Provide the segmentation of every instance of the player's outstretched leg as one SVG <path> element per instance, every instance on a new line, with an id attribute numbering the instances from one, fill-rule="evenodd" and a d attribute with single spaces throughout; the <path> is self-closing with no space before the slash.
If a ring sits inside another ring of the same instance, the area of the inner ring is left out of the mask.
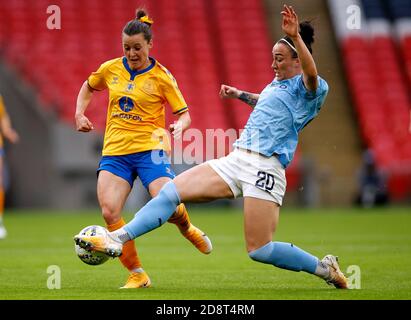
<path id="1" fill-rule="evenodd" d="M 159 227 L 167 221 L 174 212 L 176 208 L 180 203 L 180 198 L 173 182 L 171 181 L 164 185 L 159 194 L 148 202 L 145 206 L 138 211 L 133 219 L 128 224 L 121 228 L 106 235 L 90 237 L 90 236 L 77 235 L 74 239 L 79 246 L 88 250 L 95 250 L 109 255 L 110 256 L 118 256 L 121 254 L 122 244 L 130 240 L 138 237 Z"/>
<path id="2" fill-rule="evenodd" d="M 174 183 L 171 181 L 164 185 L 159 194 L 148 202 L 135 216 L 127 225 L 117 230 L 110 233 L 104 228 L 107 231 L 102 235 L 88 236 L 79 234 L 74 237 L 76 244 L 87 250 L 102 252 L 112 257 L 117 257 L 121 255 L 122 251 L 123 243 L 133 239 L 159 227 L 167 221 L 180 203 L 180 199 Z"/>
<path id="3" fill-rule="evenodd" d="M 328 255 L 321 260 L 296 246 L 290 243 L 280 242 L 269 242 L 269 243 L 253 251 L 249 252 L 249 256 L 254 260 L 260 262 L 273 265 L 277 267 L 298 272 L 301 271 L 316 275 L 324 280 L 329 284 L 333 284 L 336 288 L 343 289 L 348 289 L 348 282 L 346 278 L 339 268 L 338 262 L 336 256 Z"/>
<path id="4" fill-rule="evenodd" d="M 103 229 L 107 231 L 102 235 L 85 235 L 79 234 L 74 236 L 74 240 L 77 245 L 86 250 L 93 251 L 101 252 L 111 257 L 118 257 L 122 254 L 122 250 L 123 244 L 117 241 L 111 237 L 106 228 Z"/>
<path id="5" fill-rule="evenodd" d="M 176 209 L 175 213 L 168 219 L 168 222 L 175 224 L 179 229 L 182 235 L 188 240 L 201 252 L 205 254 L 209 254 L 212 250 L 212 245 L 211 241 L 205 233 L 191 223 L 189 217 L 188 213 L 184 204 L 180 204 Z"/>

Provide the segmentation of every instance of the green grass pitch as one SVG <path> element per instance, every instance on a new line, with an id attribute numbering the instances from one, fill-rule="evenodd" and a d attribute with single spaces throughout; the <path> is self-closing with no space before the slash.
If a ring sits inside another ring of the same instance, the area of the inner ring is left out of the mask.
<path id="1" fill-rule="evenodd" d="M 128 276 L 118 260 L 111 259 L 101 266 L 89 266 L 81 262 L 74 253 L 73 235 L 85 226 L 103 223 L 98 210 L 81 212 L 7 211 L 4 218 L 9 234 L 5 240 L 0 241 L 0 300 L 40 299 L 45 300 L 87 299 L 186 300 L 218 300 L 339 299 L 411 299 L 411 208 L 389 208 L 376 210 L 330 209 L 307 210 L 282 208 L 280 221 L 275 240 L 290 242 L 319 257 L 331 253 L 339 256 L 343 272 L 351 265 L 359 266 L 361 273 L 361 290 L 336 290 L 317 277 L 301 272 L 292 272 L 254 262 L 246 254 L 243 236 L 243 222 L 241 212 L 234 209 L 224 209 L 205 206 L 191 208 L 190 212 L 193 223 L 205 231 L 213 241 L 214 249 L 210 255 L 202 255 L 185 239 L 178 232 L 174 225 L 168 224 L 136 240 L 142 262 L 152 281 L 152 287 L 148 289 L 128 290 L 118 290 Z M 56 275 L 47 272 L 48 266 L 58 266 L 61 272 L 61 289 L 49 289 L 47 285 L 50 276 Z M 133 215 L 127 214 L 125 219 L 130 219 Z"/>

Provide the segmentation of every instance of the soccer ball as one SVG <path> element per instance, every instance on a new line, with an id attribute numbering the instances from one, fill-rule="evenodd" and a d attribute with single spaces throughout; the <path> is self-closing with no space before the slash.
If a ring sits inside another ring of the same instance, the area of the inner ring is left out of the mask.
<path id="1" fill-rule="evenodd" d="M 100 265 L 106 262 L 110 258 L 103 253 L 94 251 L 90 251 L 86 250 L 75 244 L 75 251 L 80 260 L 89 265 Z M 83 229 L 78 233 L 81 235 L 91 236 L 98 235 L 105 235 L 107 232 L 105 228 L 95 225 L 91 225 L 93 226 L 88 226 Z"/>

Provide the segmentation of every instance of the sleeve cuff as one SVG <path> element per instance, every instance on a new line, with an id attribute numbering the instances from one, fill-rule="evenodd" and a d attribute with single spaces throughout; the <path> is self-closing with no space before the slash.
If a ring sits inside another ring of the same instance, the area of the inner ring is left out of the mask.
<path id="1" fill-rule="evenodd" d="M 87 84 L 89 88 L 93 91 L 103 91 L 101 90 L 100 90 L 93 88 L 90 84 L 88 80 L 87 79 Z"/>
<path id="2" fill-rule="evenodd" d="M 188 106 L 187 106 L 183 108 L 182 108 L 175 112 L 172 113 L 174 114 L 180 114 L 185 112 L 188 111 Z"/>

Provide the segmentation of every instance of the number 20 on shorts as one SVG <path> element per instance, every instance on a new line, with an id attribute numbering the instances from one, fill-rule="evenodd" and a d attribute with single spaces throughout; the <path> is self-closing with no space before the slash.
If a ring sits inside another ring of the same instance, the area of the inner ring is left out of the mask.
<path id="1" fill-rule="evenodd" d="M 255 186 L 259 188 L 263 189 L 267 191 L 272 191 L 274 187 L 275 184 L 274 177 L 273 175 L 262 171 L 258 171 L 257 175 L 259 179 L 256 181 Z"/>

